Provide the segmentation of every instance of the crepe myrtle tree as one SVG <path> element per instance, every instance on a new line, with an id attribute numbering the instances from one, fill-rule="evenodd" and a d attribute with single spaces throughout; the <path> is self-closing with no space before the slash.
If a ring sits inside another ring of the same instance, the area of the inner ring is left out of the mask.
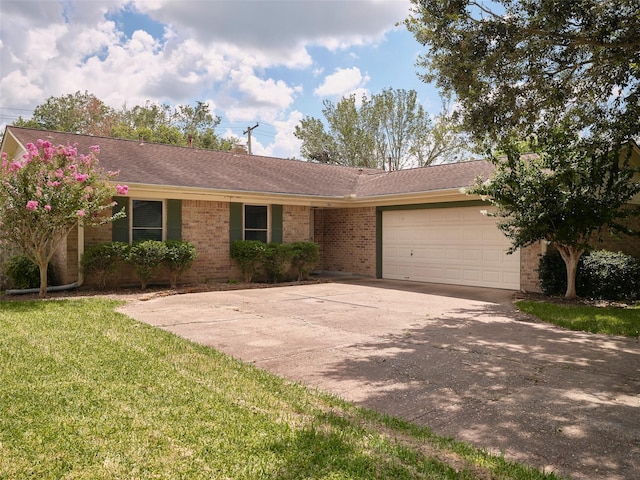
<path id="1" fill-rule="evenodd" d="M 551 243 L 557 248 L 566 265 L 567 285 L 565 299 L 576 298 L 576 274 L 579 260 L 583 253 L 592 246 L 604 232 L 636 235 L 640 234 L 626 226 L 624 220 L 640 213 L 640 208 L 634 208 L 627 204 L 640 190 L 640 182 L 632 180 L 637 170 L 631 166 L 629 161 L 632 149 L 631 144 L 619 144 L 613 148 L 609 142 L 598 144 L 577 135 L 556 131 L 548 136 L 530 142 L 534 154 L 522 155 L 516 143 L 506 149 L 501 157 L 490 157 L 497 169 L 491 179 L 478 178 L 473 186 L 465 190 L 468 194 L 479 195 L 497 208 L 490 215 L 498 217 L 498 226 L 511 241 L 510 253 L 541 240 Z"/>
<path id="2" fill-rule="evenodd" d="M 27 152 L 20 158 L 11 159 L 3 151 L 0 172 L 0 234 L 3 240 L 20 248 L 26 257 L 40 267 L 40 297 L 45 297 L 47 290 L 47 267 L 56 249 L 69 232 L 77 225 L 89 226 L 110 222 L 125 213 L 110 216 L 103 213 L 114 205 L 113 196 L 126 194 L 129 187 L 122 185 L 113 185 L 112 181 L 119 172 L 105 172 L 98 167 L 99 146 L 92 146 L 88 154 L 78 154 L 77 145 L 55 146 L 45 140 L 38 140 L 35 144 L 29 143 L 26 147 Z"/>

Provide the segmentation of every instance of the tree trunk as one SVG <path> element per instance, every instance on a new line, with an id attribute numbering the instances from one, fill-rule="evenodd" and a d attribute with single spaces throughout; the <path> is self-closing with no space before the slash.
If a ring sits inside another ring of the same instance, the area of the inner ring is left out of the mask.
<path id="1" fill-rule="evenodd" d="M 562 257 L 565 263 L 567 276 L 567 288 L 564 299 L 573 299 L 577 298 L 576 285 L 576 280 L 578 264 L 580 258 L 584 252 L 584 248 L 568 245 L 557 245 L 558 250 Z"/>
<path id="2" fill-rule="evenodd" d="M 42 262 L 39 262 L 40 278 L 40 283 L 39 298 L 45 298 L 47 293 L 47 287 L 48 277 L 47 273 L 48 267 L 48 261 L 45 261 L 43 266 Z"/>

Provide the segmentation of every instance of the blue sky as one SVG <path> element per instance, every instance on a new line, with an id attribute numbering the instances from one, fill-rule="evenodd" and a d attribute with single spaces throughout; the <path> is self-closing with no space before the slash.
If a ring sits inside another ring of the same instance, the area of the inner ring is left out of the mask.
<path id="1" fill-rule="evenodd" d="M 114 108 L 143 104 L 147 101 L 165 103 L 173 106 L 204 101 L 222 118 L 218 133 L 242 138 L 247 127 L 259 123 L 252 136 L 253 153 L 285 157 L 299 157 L 299 142 L 293 135 L 294 128 L 304 116 L 321 117 L 322 101 L 327 98 L 335 102 L 351 93 L 371 95 L 390 87 L 416 90 L 423 105 L 433 114 L 439 113 L 441 105 L 437 90 L 419 80 L 414 63 L 422 48 L 402 26 L 396 26 L 409 14 L 409 0 L 84 0 L 1 0 L 0 5 L 0 127 L 11 123 L 19 115 L 28 118 L 34 108 L 48 98 L 87 90 Z"/>

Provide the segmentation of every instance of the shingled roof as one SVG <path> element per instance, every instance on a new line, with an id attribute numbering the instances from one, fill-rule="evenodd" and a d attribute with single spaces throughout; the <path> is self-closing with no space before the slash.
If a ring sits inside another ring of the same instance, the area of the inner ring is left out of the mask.
<path id="1" fill-rule="evenodd" d="M 389 172 L 269 157 L 199 149 L 161 144 L 61 132 L 46 131 L 9 126 L 4 135 L 11 134 L 23 147 L 40 139 L 51 141 L 55 145 L 77 144 L 79 152 L 88 152 L 90 146 L 96 145 L 100 146 L 100 166 L 106 170 L 119 170 L 118 182 L 123 183 L 244 192 L 282 194 L 325 197 L 342 197 L 353 196 L 361 198 L 452 189 L 468 186 L 478 176 L 489 176 L 493 169 L 492 165 L 485 161 L 473 161 Z"/>

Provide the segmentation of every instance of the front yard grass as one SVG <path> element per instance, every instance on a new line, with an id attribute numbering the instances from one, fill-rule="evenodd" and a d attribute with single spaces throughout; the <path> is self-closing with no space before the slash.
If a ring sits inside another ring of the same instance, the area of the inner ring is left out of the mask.
<path id="1" fill-rule="evenodd" d="M 88 300 L 0 302 L 0 478 L 77 479 L 391 479 L 554 479 L 558 477 L 518 464 L 514 464 L 463 443 L 435 436 L 430 430 L 372 412 L 280 378 L 210 349 L 190 342 L 117 313 L 115 301 L 92 299 Z"/>
<path id="2" fill-rule="evenodd" d="M 630 307 L 607 307 L 576 305 L 566 305 L 549 302 L 521 301 L 516 304 L 521 311 L 535 316 L 546 322 L 577 331 L 634 337 L 640 336 L 640 306 Z"/>

